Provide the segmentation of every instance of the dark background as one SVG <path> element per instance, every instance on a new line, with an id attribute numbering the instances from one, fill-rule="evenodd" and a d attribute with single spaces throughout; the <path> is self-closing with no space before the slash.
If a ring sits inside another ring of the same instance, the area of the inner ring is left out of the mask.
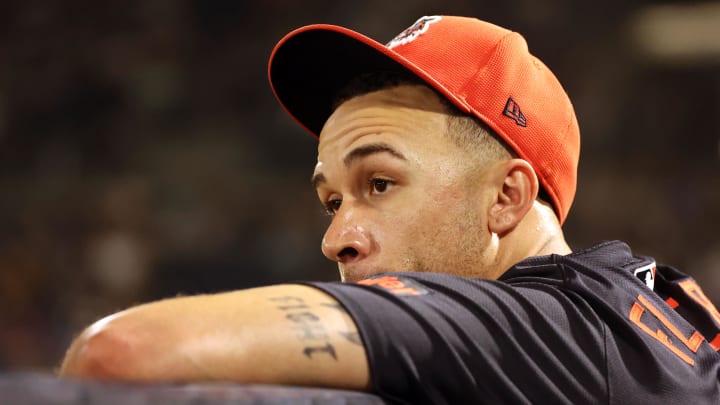
<path id="1" fill-rule="evenodd" d="M 287 32 L 302 25 L 320 22 L 349 26 L 385 43 L 422 15 L 446 13 L 476 16 L 524 33 L 533 52 L 555 71 L 574 102 L 583 135 L 578 194 L 564 231 L 573 249 L 605 239 L 626 239 L 636 251 L 682 269 L 698 279 L 709 297 L 720 304 L 720 123 L 720 2 L 704 3 L 609 0 L 419 1 L 374 0 L 362 2 L 267 0 L 255 2 L 219 0 L 67 1 L 5 0 L 0 7 L 0 370 L 53 370 L 74 334 L 99 317 L 139 302 L 177 295 L 227 290 L 301 279 L 336 280 L 335 264 L 323 259 L 318 246 L 327 221 L 309 183 L 317 143 L 288 118 L 273 98 L 266 79 L 266 62 L 275 43 Z"/>

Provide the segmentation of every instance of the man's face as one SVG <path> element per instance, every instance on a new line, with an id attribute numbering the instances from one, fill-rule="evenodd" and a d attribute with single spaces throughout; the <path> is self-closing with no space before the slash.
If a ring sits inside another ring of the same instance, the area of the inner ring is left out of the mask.
<path id="1" fill-rule="evenodd" d="M 428 271 L 470 276 L 482 276 L 495 240 L 487 228 L 486 211 L 492 198 L 486 187 L 489 179 L 484 170 L 473 169 L 469 155 L 453 143 L 446 134 L 447 118 L 444 108 L 432 91 L 422 86 L 402 86 L 354 98 L 342 104 L 327 121 L 319 140 L 318 159 L 313 178 L 319 198 L 333 216 L 323 240 L 322 251 L 329 259 L 337 261 L 342 281 L 357 281 L 385 271 Z"/>

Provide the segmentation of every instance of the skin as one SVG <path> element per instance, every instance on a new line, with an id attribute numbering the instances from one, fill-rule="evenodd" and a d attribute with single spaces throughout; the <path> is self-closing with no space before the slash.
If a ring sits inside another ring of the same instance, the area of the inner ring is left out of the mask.
<path id="1" fill-rule="evenodd" d="M 330 117 L 321 133 L 313 179 L 319 198 L 333 216 L 322 243 L 322 252 L 338 264 L 342 281 L 356 281 L 384 271 L 432 271 L 495 279 L 517 262 L 533 255 L 570 253 L 552 208 L 536 200 L 539 184 L 531 166 L 520 158 L 481 163 L 451 142 L 446 134 L 446 117 L 443 106 L 430 90 L 422 86 L 402 86 L 357 97 L 342 104 Z M 311 287 L 299 285 L 281 285 L 217 294 L 173 298 L 137 306 L 105 318 L 88 327 L 70 346 L 59 373 L 63 377 L 134 381 L 205 381 L 216 380 L 252 383 L 309 385 L 362 390 L 371 389 L 366 353 L 352 319 L 333 297 Z"/>
<path id="2" fill-rule="evenodd" d="M 369 375 L 364 349 L 358 338 L 354 322 L 332 297 L 314 288 L 300 285 L 277 285 L 225 293 L 174 298 L 141 305 L 109 316 L 88 327 L 70 346 L 59 372 L 62 377 L 71 378 L 149 382 L 232 381 L 244 383 L 282 384 L 331 387 L 360 390 L 369 389 Z"/>
<path id="3" fill-rule="evenodd" d="M 322 251 L 329 259 L 337 261 L 341 277 L 345 281 L 356 281 L 386 271 L 412 271 L 449 273 L 467 277 L 497 278 L 513 264 L 531 255 L 569 252 L 551 208 L 535 201 L 538 190 L 537 178 L 529 164 L 521 159 L 508 159 L 496 162 L 478 162 L 471 151 L 461 149 L 446 136 L 447 118 L 444 108 L 433 92 L 423 86 L 401 86 L 354 98 L 341 105 L 327 122 L 320 136 L 318 160 L 313 177 L 318 196 L 333 217 L 322 243 Z"/>

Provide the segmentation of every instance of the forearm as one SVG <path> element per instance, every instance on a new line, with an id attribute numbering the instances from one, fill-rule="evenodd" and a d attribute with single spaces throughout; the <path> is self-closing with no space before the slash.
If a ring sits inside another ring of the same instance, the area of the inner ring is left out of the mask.
<path id="1" fill-rule="evenodd" d="M 221 294 L 176 298 L 142 305 L 108 317 L 90 326 L 71 345 L 61 369 L 61 375 L 67 376 L 140 381 L 184 381 L 223 380 L 247 383 L 266 383 L 328 386 L 357 389 L 367 388 L 369 379 L 364 349 L 354 337 L 355 325 L 333 298 L 311 287 L 295 285 L 282 285 Z"/>

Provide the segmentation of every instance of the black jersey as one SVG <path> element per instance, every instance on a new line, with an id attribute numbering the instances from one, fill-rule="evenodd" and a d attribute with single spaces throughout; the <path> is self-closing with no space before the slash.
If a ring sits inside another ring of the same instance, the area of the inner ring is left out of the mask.
<path id="1" fill-rule="evenodd" d="M 592 248 L 564 256 L 556 255 L 529 258 L 512 267 L 498 280 L 471 279 L 436 273 L 384 273 L 356 284 L 311 283 L 333 296 L 344 306 L 356 322 L 367 352 L 373 390 L 385 399 L 398 403 L 421 404 L 507 403 L 576 404 L 720 404 L 720 315 L 693 279 L 670 267 L 656 266 L 651 258 L 635 256 L 623 242 L 605 242 Z"/>

